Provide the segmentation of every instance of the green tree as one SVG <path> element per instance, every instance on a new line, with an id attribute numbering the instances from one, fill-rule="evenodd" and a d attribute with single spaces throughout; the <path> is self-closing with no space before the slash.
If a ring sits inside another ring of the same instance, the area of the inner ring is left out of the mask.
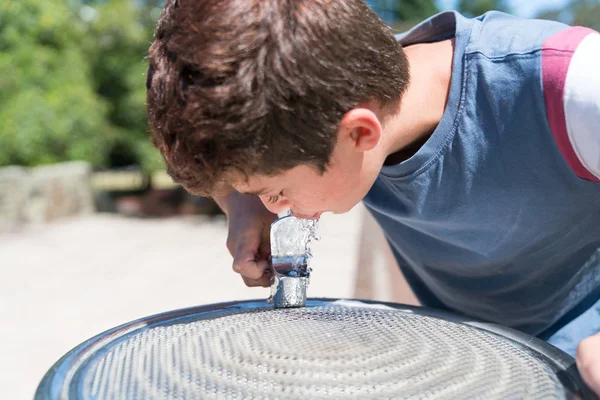
<path id="1" fill-rule="evenodd" d="M 3 7 L 0 17 L 0 165 L 13 164 L 31 165 L 77 159 L 85 159 L 97 164 L 102 162 L 102 158 L 107 142 L 102 133 L 107 104 L 95 95 L 93 88 L 89 85 L 90 67 L 80 43 L 88 30 L 76 14 L 60 0 L 40 1 L 34 0 L 11 1 Z"/>
<path id="2" fill-rule="evenodd" d="M 573 0 L 563 9 L 548 10 L 539 14 L 538 18 L 561 21 L 568 24 L 588 27 L 600 31 L 600 1 L 596 0 Z"/>
<path id="3" fill-rule="evenodd" d="M 433 0 L 368 0 L 367 2 L 380 17 L 393 28 L 398 31 L 404 31 L 409 29 L 417 23 L 439 12 L 439 10 Z"/>
<path id="4" fill-rule="evenodd" d="M 81 0 L 13 0 L 0 6 L 0 165 L 17 164 L 28 166 L 77 159 L 87 160 L 96 166 L 115 166 L 137 163 L 149 172 L 163 167 L 162 160 L 149 141 L 145 110 L 145 75 L 147 64 L 144 59 L 151 41 L 153 27 L 159 15 L 158 2 L 142 3 L 131 0 L 85 1 Z"/>
<path id="5" fill-rule="evenodd" d="M 90 34 L 87 38 L 85 50 L 92 67 L 92 83 L 97 94 L 109 104 L 107 119 L 113 135 L 109 153 L 109 161 L 114 166 L 133 164 L 140 164 L 146 170 L 154 170 L 162 167 L 162 161 L 157 150 L 150 143 L 146 119 L 145 102 L 145 76 L 147 68 L 145 57 L 151 42 L 153 29 L 158 15 L 155 4 L 136 2 L 129 0 L 110 0 L 95 3 L 89 25 Z"/>
<path id="6" fill-rule="evenodd" d="M 432 0 L 404 0 L 400 1 L 390 1 L 390 9 L 396 16 L 396 20 L 400 21 L 413 22 L 415 23 L 427 18 L 439 12 L 439 10 Z"/>
<path id="7" fill-rule="evenodd" d="M 509 13 L 512 11 L 509 5 L 506 0 L 460 0 L 458 7 L 461 13 L 467 16 L 471 17 L 478 16 L 492 10 L 500 11 Z"/>

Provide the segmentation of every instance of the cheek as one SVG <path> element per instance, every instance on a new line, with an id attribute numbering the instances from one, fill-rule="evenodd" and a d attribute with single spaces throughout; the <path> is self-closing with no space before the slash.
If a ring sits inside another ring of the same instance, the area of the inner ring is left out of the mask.
<path id="1" fill-rule="evenodd" d="M 307 211 L 322 211 L 323 207 L 330 203 L 335 196 L 333 192 L 324 188 L 319 185 L 307 185 L 305 188 L 301 189 L 289 198 L 290 202 L 299 209 Z"/>
<path id="2" fill-rule="evenodd" d="M 345 198 L 348 192 L 344 185 L 339 181 L 332 180 L 319 187 L 312 199 L 317 207 L 317 208 L 321 209 L 335 207 Z"/>
<path id="3" fill-rule="evenodd" d="M 357 179 L 349 179 L 347 176 L 346 179 L 341 179 L 336 182 L 335 186 L 332 185 L 332 189 L 330 190 L 329 201 L 332 202 L 334 207 L 342 208 L 346 211 L 362 199 L 363 195 L 360 191 L 359 182 Z"/>
<path id="4" fill-rule="evenodd" d="M 327 196 L 317 192 L 305 192 L 304 194 L 296 197 L 296 199 L 291 199 L 291 202 L 297 207 L 303 210 L 310 211 L 318 211 L 323 205 L 327 203 Z"/>

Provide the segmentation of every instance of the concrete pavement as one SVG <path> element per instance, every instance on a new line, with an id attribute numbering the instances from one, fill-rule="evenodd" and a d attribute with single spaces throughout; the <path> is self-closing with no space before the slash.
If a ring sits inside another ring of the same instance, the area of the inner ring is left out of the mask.
<path id="1" fill-rule="evenodd" d="M 231 268 L 231 258 L 225 247 L 226 223 L 224 218 L 192 217 L 168 219 L 131 219 L 109 214 L 97 214 L 88 217 L 61 221 L 48 225 L 28 228 L 20 233 L 0 235 L 0 322 L 0 398 L 14 400 L 31 399 L 39 381 L 52 364 L 72 348 L 90 337 L 123 323 L 161 312 L 198 305 L 235 300 L 267 297 L 270 291 L 265 288 L 247 288 Z M 365 212 L 361 205 L 343 215 L 325 215 L 321 218 L 319 232 L 322 239 L 313 246 L 313 270 L 308 295 L 312 297 L 354 297 L 355 291 L 360 234 Z"/>

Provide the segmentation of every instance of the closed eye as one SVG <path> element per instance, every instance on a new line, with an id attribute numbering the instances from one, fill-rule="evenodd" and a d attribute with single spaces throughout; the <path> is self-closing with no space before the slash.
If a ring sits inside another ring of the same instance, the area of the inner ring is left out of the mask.
<path id="1" fill-rule="evenodd" d="M 267 201 L 270 203 L 275 203 L 279 200 L 280 196 L 283 196 L 283 191 L 282 191 L 277 195 L 268 195 L 267 197 Z"/>

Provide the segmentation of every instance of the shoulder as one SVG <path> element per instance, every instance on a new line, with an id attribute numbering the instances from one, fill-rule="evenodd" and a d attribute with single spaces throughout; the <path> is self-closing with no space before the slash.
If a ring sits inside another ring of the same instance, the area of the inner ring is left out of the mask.
<path id="1" fill-rule="evenodd" d="M 567 28 L 567 25 L 554 21 L 535 19 L 527 19 L 495 11 L 491 11 L 475 18 L 467 53 L 480 54 L 490 58 L 499 58 L 537 53 L 547 38 Z"/>
<path id="2" fill-rule="evenodd" d="M 542 47 L 542 79 L 547 118 L 558 147 L 569 166 L 580 178 L 600 182 L 600 76 L 598 72 L 600 65 L 600 33 L 584 27 L 570 27 L 552 35 L 545 40 Z"/>

